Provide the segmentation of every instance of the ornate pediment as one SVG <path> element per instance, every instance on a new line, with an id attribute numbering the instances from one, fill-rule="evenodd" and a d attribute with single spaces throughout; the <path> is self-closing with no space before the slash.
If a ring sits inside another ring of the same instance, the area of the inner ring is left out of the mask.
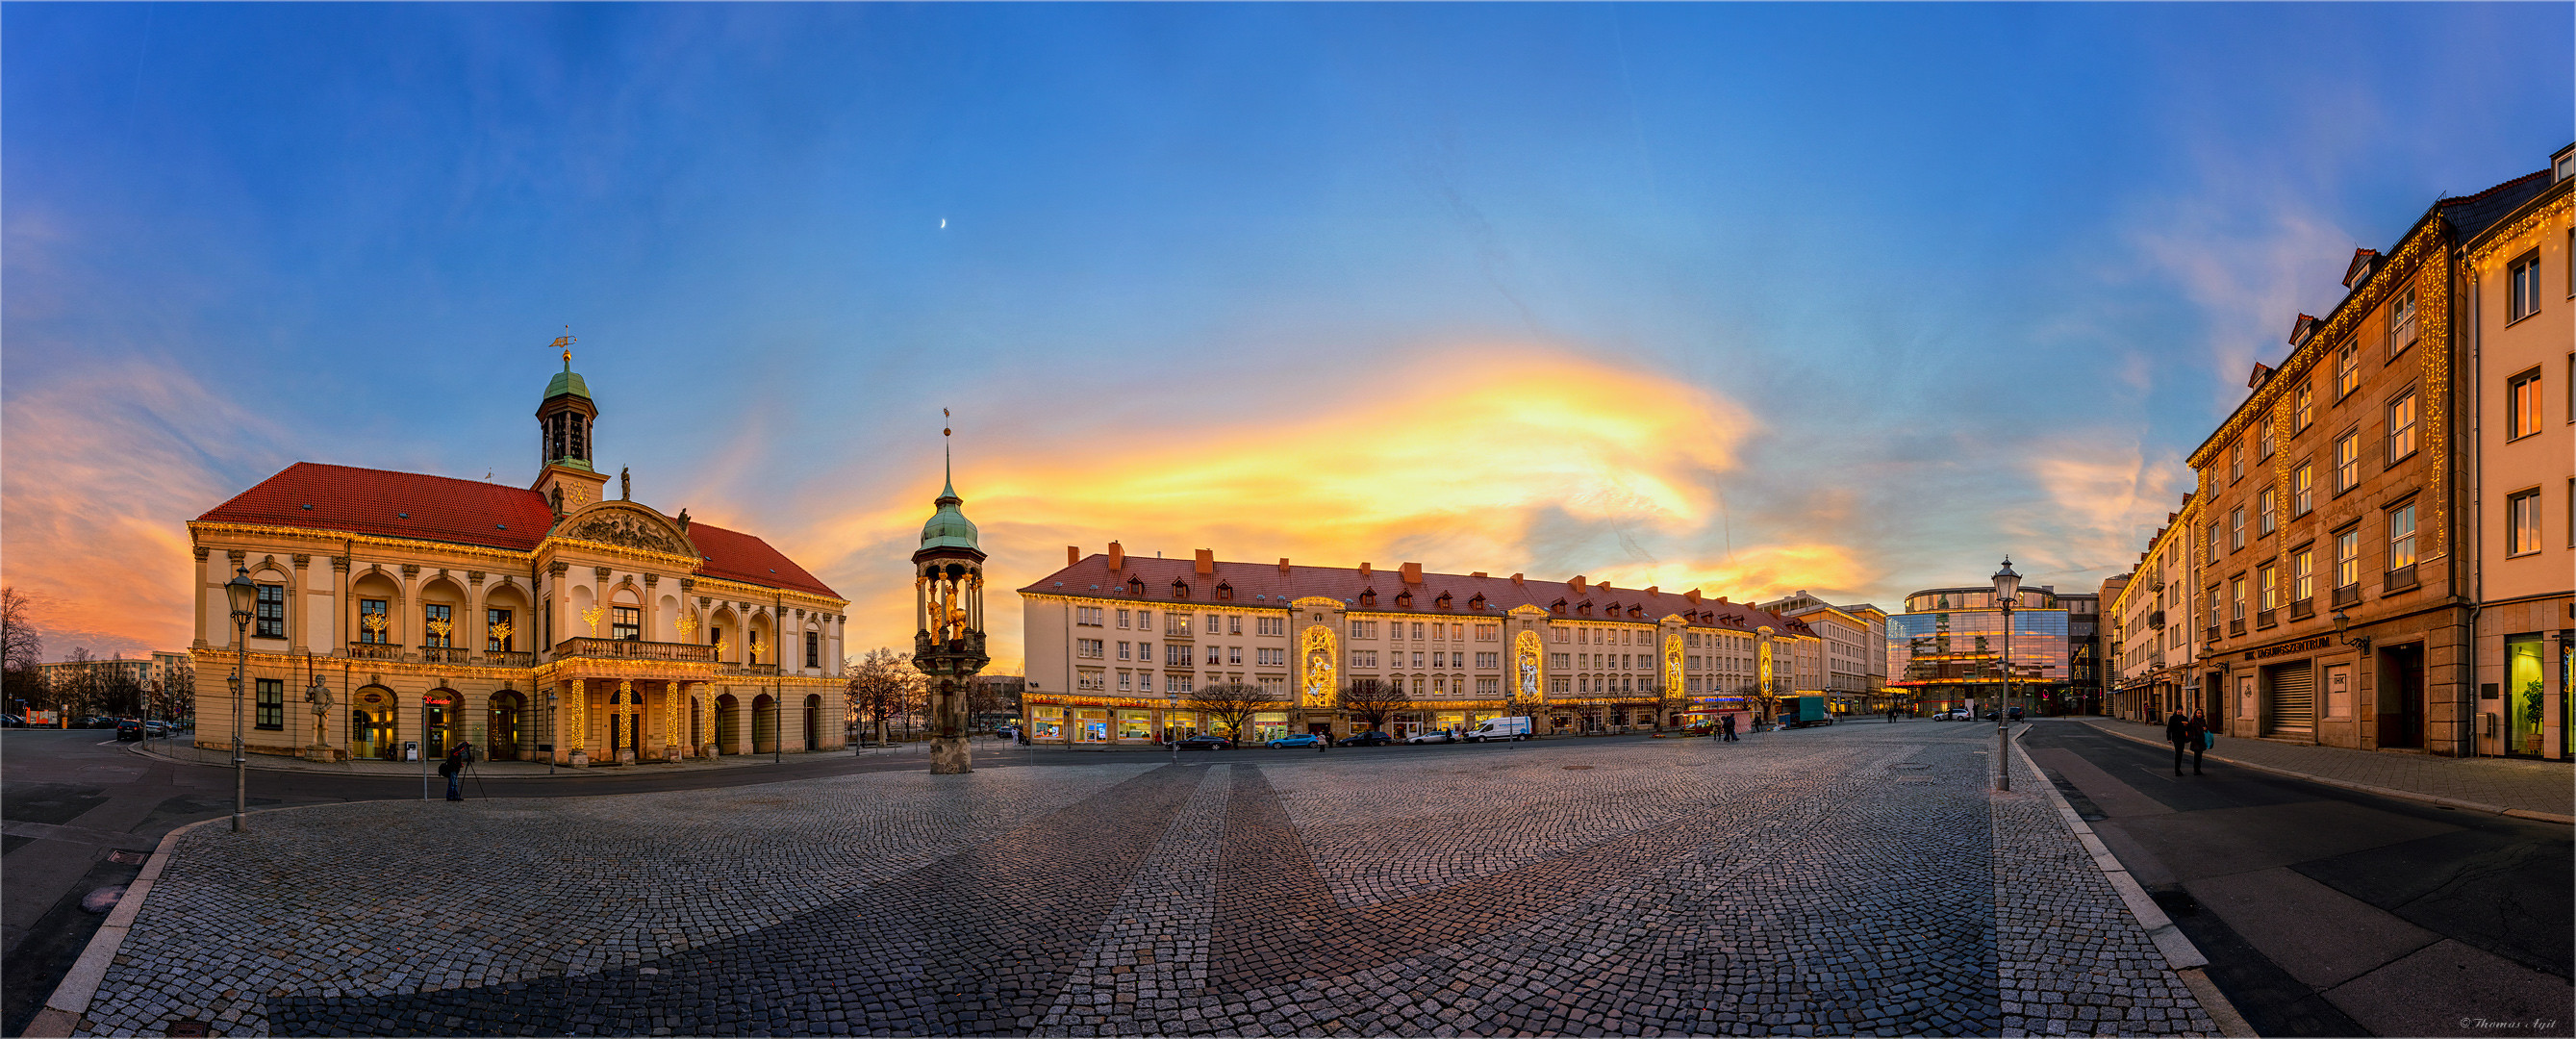
<path id="1" fill-rule="evenodd" d="M 695 557 L 701 554 L 673 523 L 648 509 L 625 502 L 600 502 L 569 517 L 557 530 L 558 535 L 566 538 L 674 555 Z"/>

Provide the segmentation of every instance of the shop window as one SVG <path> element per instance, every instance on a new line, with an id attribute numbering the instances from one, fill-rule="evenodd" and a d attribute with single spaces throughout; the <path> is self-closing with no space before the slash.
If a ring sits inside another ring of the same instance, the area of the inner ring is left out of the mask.
<path id="1" fill-rule="evenodd" d="M 2510 731 L 2509 753 L 2535 755 L 2540 754 L 2545 718 L 2545 685 L 2543 676 L 2542 637 L 2539 633 L 2509 635 L 2506 640 L 2505 703 Z"/>

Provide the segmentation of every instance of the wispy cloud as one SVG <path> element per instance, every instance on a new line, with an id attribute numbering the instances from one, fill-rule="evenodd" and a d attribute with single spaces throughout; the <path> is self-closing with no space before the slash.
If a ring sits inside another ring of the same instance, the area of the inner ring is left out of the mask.
<path id="1" fill-rule="evenodd" d="M 38 623 L 49 657 L 60 658 L 77 645 L 101 653 L 185 647 L 192 638 L 193 610 L 188 582 L 190 544 L 184 521 L 243 488 L 227 485 L 219 472 L 253 471 L 282 459 L 280 431 L 262 416 L 238 407 L 172 367 L 134 360 L 89 369 L 11 396 L 0 421 L 9 462 L 0 475 L 0 580 L 44 597 Z"/>
<path id="2" fill-rule="evenodd" d="M 2088 439 L 2051 441 L 2026 461 L 2027 476 L 2047 494 L 2048 509 L 2021 511 L 2009 521 L 2014 533 L 2024 535 L 2020 570 L 2036 576 L 2063 578 L 2068 590 L 2083 590 L 2090 584 L 2126 571 L 2145 542 L 2191 486 L 2191 470 L 2170 452 L 2151 454 L 2136 439 L 2099 436 Z"/>

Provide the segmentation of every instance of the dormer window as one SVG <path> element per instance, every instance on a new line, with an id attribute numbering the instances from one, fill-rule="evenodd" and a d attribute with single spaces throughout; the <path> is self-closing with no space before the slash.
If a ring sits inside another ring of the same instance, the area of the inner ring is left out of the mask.
<path id="1" fill-rule="evenodd" d="M 1221 583 L 1215 589 L 1217 598 L 1222 601 L 1233 601 L 1234 591 L 1229 583 Z"/>
<path id="2" fill-rule="evenodd" d="M 1174 580 L 1172 587 L 1172 597 L 1176 599 L 1187 599 L 1190 594 L 1190 588 L 1186 581 L 1180 580 Z"/>
<path id="3" fill-rule="evenodd" d="M 1560 598 L 1552 603 L 1549 608 L 1551 613 L 1560 616 L 1567 614 L 1568 604 L 1567 600 Z"/>
<path id="4" fill-rule="evenodd" d="M 1486 597 L 1479 593 L 1470 599 L 1469 605 L 1471 609 L 1483 611 L 1487 602 Z"/>
<path id="5" fill-rule="evenodd" d="M 1363 590 L 1359 597 L 1359 605 L 1366 606 L 1375 606 L 1377 601 L 1377 594 L 1372 587 Z"/>
<path id="6" fill-rule="evenodd" d="M 1444 610 L 1452 608 L 1452 597 L 1451 593 L 1445 591 L 1436 598 L 1435 603 L 1437 607 Z"/>

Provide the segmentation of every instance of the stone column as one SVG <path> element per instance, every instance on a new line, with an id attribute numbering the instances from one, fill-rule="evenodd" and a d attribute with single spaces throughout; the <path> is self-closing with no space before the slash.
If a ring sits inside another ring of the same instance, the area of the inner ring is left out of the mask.
<path id="1" fill-rule="evenodd" d="M 966 736 L 965 697 L 961 679 L 943 676 L 935 679 L 932 694 L 930 723 L 934 733 L 931 750 L 932 774 L 963 774 L 971 772 L 971 747 Z"/>

